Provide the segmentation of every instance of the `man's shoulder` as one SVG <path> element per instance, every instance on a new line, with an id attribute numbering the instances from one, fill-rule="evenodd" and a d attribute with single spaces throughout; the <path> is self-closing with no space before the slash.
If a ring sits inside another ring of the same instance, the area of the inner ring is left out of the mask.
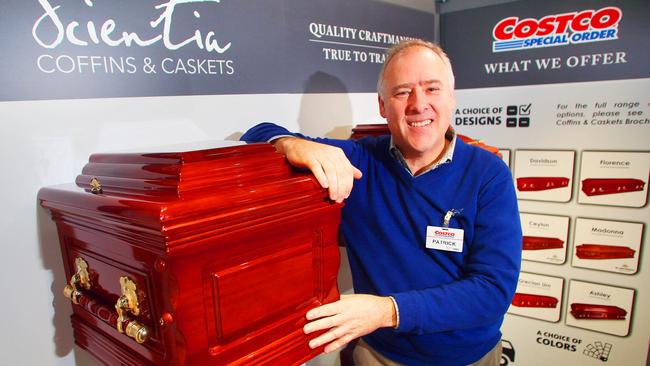
<path id="1" fill-rule="evenodd" d="M 375 154 L 381 152 L 388 151 L 390 143 L 390 135 L 382 135 L 380 136 L 367 136 L 357 140 L 355 140 L 358 146 L 374 155 Z"/>

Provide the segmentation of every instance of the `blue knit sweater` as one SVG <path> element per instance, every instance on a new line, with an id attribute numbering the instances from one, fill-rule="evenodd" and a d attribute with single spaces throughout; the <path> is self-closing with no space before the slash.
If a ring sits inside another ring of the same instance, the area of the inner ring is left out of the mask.
<path id="1" fill-rule="evenodd" d="M 356 182 L 342 212 L 341 229 L 346 241 L 355 292 L 394 297 L 399 308 L 400 322 L 398 329 L 382 328 L 364 337 L 365 341 L 388 358 L 407 365 L 466 365 L 477 361 L 500 341 L 500 327 L 517 285 L 521 256 L 521 228 L 512 177 L 506 165 L 495 155 L 457 140 L 452 161 L 414 178 L 389 152 L 390 137 L 378 138 L 365 138 L 358 141 L 323 139 L 312 140 L 341 147 L 351 163 L 363 172 L 363 177 Z M 462 253 L 425 248 L 426 226 L 442 226 L 444 215 L 451 209 L 461 212 L 451 218 L 449 227 L 465 230 Z M 295 135 L 276 125 L 265 123 L 252 128 L 241 139 L 245 141 L 260 142 L 282 135 Z"/>

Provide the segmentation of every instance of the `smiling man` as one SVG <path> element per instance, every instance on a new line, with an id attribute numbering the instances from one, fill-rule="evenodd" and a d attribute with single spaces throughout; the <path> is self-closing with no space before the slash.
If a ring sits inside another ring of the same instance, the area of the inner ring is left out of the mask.
<path id="1" fill-rule="evenodd" d="M 388 122 L 390 136 L 364 138 L 358 141 L 309 138 L 269 123 L 259 124 L 242 136 L 245 141 L 270 141 L 293 165 L 310 169 L 322 186 L 328 188 L 331 199 L 339 202 L 346 199 L 342 214 L 341 230 L 346 242 L 355 294 L 308 311 L 304 333 L 327 330 L 310 342 L 311 347 L 325 346 L 325 351 L 330 352 L 362 336 L 353 353 L 356 365 L 499 365 L 501 350 L 500 327 L 516 287 L 521 257 L 521 229 L 512 177 L 506 165 L 497 156 L 458 140 L 449 123 L 455 106 L 453 71 L 446 55 L 438 46 L 422 40 L 408 40 L 390 49 L 378 80 L 379 112 Z"/>

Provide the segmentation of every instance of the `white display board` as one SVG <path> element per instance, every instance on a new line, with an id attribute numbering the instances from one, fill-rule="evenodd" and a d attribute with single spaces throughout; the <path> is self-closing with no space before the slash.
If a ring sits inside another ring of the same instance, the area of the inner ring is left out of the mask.
<path id="1" fill-rule="evenodd" d="M 458 104 L 451 123 L 460 133 L 511 151 L 511 165 L 524 230 L 522 271 L 517 291 L 524 295 L 515 296 L 502 327 L 504 351 L 502 364 L 530 366 L 563 365 L 605 365 L 646 366 L 650 331 L 650 271 L 648 267 L 647 234 L 650 211 L 648 203 L 648 185 L 650 173 L 650 42 L 647 36 L 650 32 L 650 1 L 607 0 L 591 2 L 575 0 L 522 0 L 445 14 L 441 22 L 441 40 L 454 66 Z"/>
<path id="2" fill-rule="evenodd" d="M 458 114 L 479 108 L 506 111 L 509 106 L 526 106 L 530 111 L 528 127 L 508 127 L 505 123 L 490 125 L 454 125 L 458 132 L 514 152 L 511 167 L 514 185 L 517 177 L 536 176 L 535 172 L 564 167 L 561 176 L 571 179 L 569 192 L 560 197 L 554 193 L 518 192 L 524 235 L 559 238 L 565 242 L 563 248 L 524 251 L 518 292 L 557 298 L 557 308 L 511 306 L 502 328 L 504 343 L 513 359 L 508 359 L 509 365 L 539 366 L 552 365 L 612 365 L 645 366 L 650 334 L 650 314 L 644 310 L 650 308 L 650 273 L 647 252 L 647 228 L 650 212 L 647 202 L 647 185 L 650 166 L 650 79 L 625 80 L 460 90 L 456 92 Z M 589 178 L 626 178 L 642 180 L 646 183 L 641 189 L 602 195 L 585 195 L 582 182 Z M 621 319 L 576 318 L 572 313 L 571 303 L 594 305 L 617 314 Z M 585 244 L 599 244 L 600 256 L 615 256 L 601 259 L 579 258 L 575 248 L 594 249 L 580 246 Z M 626 123 L 627 117 L 620 117 L 621 124 L 597 116 L 606 113 L 624 116 L 632 114 L 644 123 Z M 579 119 L 579 124 L 568 123 Z M 565 250 L 565 261 L 560 255 Z M 566 188 L 546 190 L 551 192 Z"/>

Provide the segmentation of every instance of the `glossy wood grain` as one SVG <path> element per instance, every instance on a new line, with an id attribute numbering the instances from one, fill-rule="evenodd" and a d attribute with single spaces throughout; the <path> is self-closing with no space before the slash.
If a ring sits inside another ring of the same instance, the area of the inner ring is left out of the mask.
<path id="1" fill-rule="evenodd" d="M 323 348 L 311 350 L 307 341 L 316 335 L 304 336 L 305 313 L 312 307 L 339 299 L 336 279 L 339 263 L 337 236 L 341 205 L 327 200 L 327 194 L 309 173 L 294 171 L 269 143 L 236 146 L 203 146 L 198 150 L 162 150 L 137 153 L 94 154 L 77 179 L 75 184 L 43 188 L 39 193 L 40 203 L 50 210 L 57 225 L 67 279 L 75 273 L 74 258 L 83 257 L 91 271 L 92 288 L 84 292 L 84 302 L 73 306 L 72 322 L 76 342 L 104 363 L 110 365 L 298 365 L 321 353 Z M 127 276 L 137 284 L 141 313 L 131 317 L 150 328 L 150 339 L 142 345 L 115 330 L 115 314 L 108 314 L 120 295 L 120 276 Z M 91 178 L 101 181 L 102 194 L 89 193 Z"/>

